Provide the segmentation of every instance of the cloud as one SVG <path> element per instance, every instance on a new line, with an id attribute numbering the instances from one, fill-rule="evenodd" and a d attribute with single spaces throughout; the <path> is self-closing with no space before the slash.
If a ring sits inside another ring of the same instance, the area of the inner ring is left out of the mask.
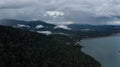
<path id="1" fill-rule="evenodd" d="M 51 35 L 53 33 L 50 31 L 37 31 L 37 33 L 39 33 L 47 35 Z"/>
<path id="2" fill-rule="evenodd" d="M 120 25 L 120 20 L 118 21 L 111 21 L 106 23 L 106 24 L 111 25 Z"/>
<path id="3" fill-rule="evenodd" d="M 119 20 L 120 12 L 120 0 L 88 0 L 58 0 L 60 1 L 56 0 L 0 0 L 0 19 L 7 18 L 14 19 L 31 20 L 41 20 L 52 23 L 59 24 L 64 22 L 68 22 L 70 21 L 76 23 L 81 23 L 88 24 L 86 23 L 93 24 L 104 24 L 109 22 L 107 21 L 114 21 L 114 19 L 116 16 Z"/>
<path id="4" fill-rule="evenodd" d="M 0 0 L 0 9 L 17 9 L 30 6 L 35 2 L 31 0 L 13 0 L 15 1 L 11 0 Z"/>
<path id="5" fill-rule="evenodd" d="M 37 24 L 36 29 L 44 28 L 44 26 L 42 25 L 38 25 Z"/>
<path id="6" fill-rule="evenodd" d="M 63 14 L 65 13 L 58 11 L 48 11 L 43 15 L 47 16 L 56 17 L 65 15 Z"/>
<path id="7" fill-rule="evenodd" d="M 70 28 L 64 25 L 57 25 L 59 26 L 55 26 L 54 29 L 60 28 L 68 30 L 72 30 Z"/>

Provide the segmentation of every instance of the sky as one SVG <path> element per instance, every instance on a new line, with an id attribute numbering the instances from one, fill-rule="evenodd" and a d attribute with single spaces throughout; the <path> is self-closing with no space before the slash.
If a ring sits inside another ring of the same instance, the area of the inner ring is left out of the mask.
<path id="1" fill-rule="evenodd" d="M 11 19 L 28 20 L 41 20 L 49 23 L 60 24 L 71 24 L 75 23 L 80 24 L 114 24 L 112 25 L 120 24 L 120 0 L 0 0 L 0 19 Z"/>

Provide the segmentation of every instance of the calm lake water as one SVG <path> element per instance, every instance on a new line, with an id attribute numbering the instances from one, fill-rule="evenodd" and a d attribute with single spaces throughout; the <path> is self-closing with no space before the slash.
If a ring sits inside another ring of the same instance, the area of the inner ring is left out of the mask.
<path id="1" fill-rule="evenodd" d="M 98 61 L 101 63 L 102 67 L 120 67 L 120 36 L 118 35 L 116 36 L 105 37 L 97 38 L 85 39 L 81 41 L 81 45 L 85 47 L 83 49 L 82 47 L 82 51 L 89 55 L 93 57 Z"/>

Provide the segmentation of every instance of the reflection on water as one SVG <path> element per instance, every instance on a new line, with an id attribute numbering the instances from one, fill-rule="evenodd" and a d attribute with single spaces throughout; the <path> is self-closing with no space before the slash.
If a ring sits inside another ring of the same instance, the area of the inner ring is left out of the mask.
<path id="1" fill-rule="evenodd" d="M 120 67 L 120 36 L 113 36 L 109 37 L 99 38 L 90 39 L 86 39 L 81 41 L 81 45 L 85 47 L 86 48 L 82 48 L 82 51 L 89 55 L 93 57 L 102 64 L 102 67 Z"/>

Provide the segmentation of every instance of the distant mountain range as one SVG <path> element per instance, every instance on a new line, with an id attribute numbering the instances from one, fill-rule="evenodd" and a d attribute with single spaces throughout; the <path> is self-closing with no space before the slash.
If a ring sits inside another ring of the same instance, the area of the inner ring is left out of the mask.
<path id="1" fill-rule="evenodd" d="M 7 19 L 2 19 L 4 20 L 0 20 L 0 25 L 8 26 L 12 26 L 13 27 L 27 30 L 40 33 L 47 34 L 47 35 L 52 34 L 65 34 L 63 35 L 70 34 L 83 34 L 84 32 L 84 35 L 87 31 L 89 33 L 90 32 L 120 32 L 120 26 L 118 25 L 96 25 L 82 24 L 77 24 L 63 25 L 56 25 L 48 23 L 41 21 L 25 21 L 21 20 Z"/>
<path id="2" fill-rule="evenodd" d="M 24 29 L 32 31 L 35 31 L 39 33 L 57 33 L 55 34 L 60 33 L 64 33 L 64 31 L 69 31 L 70 29 L 66 27 L 68 26 L 61 25 L 57 25 L 51 24 L 41 21 L 26 21 L 16 20 L 6 19 L 2 19 L 4 20 L 0 20 L 0 25 L 9 26 L 11 26 L 17 28 Z"/>

